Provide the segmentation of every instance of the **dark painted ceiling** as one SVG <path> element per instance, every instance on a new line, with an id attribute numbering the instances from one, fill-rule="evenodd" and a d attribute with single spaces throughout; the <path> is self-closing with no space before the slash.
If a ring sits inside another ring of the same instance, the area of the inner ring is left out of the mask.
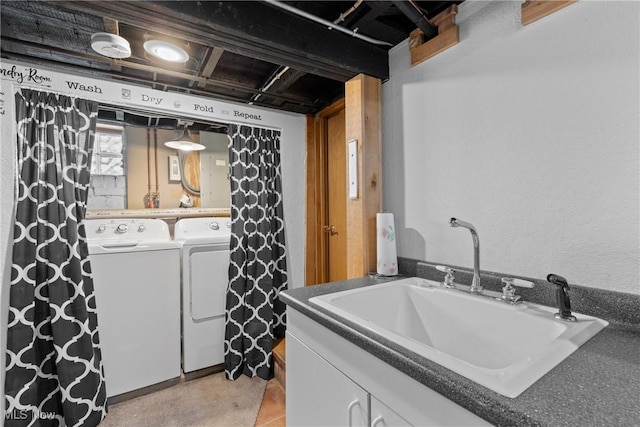
<path id="1" fill-rule="evenodd" d="M 383 43 L 365 41 L 281 8 L 272 1 L 11 1 L 1 0 L 1 57 L 25 61 L 94 76 L 147 85 L 156 89 L 190 93 L 306 114 L 316 113 L 344 95 L 344 82 L 361 73 L 388 79 L 388 50 L 406 38 L 417 25 L 406 14 L 406 6 L 419 7 L 426 18 L 432 18 L 447 7 L 462 1 L 288 1 L 282 3 Z M 191 57 L 185 64 L 175 65 L 150 57 L 142 47 L 144 41 L 154 37 L 170 38 L 186 45 Z M 113 59 L 98 54 L 91 47 L 91 35 L 97 32 L 118 34 L 130 42 L 132 55 L 125 59 Z"/>

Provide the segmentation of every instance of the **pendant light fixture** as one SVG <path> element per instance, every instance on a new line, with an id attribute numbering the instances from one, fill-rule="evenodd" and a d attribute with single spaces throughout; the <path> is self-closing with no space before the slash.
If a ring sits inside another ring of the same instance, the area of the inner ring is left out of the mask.
<path id="1" fill-rule="evenodd" d="M 198 151 L 203 150 L 207 147 L 197 142 L 192 138 L 188 129 L 187 125 L 185 125 L 181 136 L 175 139 L 165 142 L 164 145 L 171 148 L 183 151 Z"/>

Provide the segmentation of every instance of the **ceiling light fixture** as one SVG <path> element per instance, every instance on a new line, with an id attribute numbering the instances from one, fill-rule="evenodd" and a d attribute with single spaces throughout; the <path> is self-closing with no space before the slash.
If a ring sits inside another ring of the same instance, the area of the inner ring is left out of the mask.
<path id="1" fill-rule="evenodd" d="M 165 40 L 154 39 L 145 41 L 143 45 L 145 51 L 154 56 L 163 60 L 176 63 L 185 63 L 189 59 L 189 55 L 185 49 Z"/>
<path id="2" fill-rule="evenodd" d="M 197 142 L 192 138 L 188 129 L 186 125 L 181 136 L 175 139 L 165 142 L 164 145 L 171 148 L 183 151 L 200 151 L 205 149 L 205 146 Z"/>
<path id="3" fill-rule="evenodd" d="M 94 33 L 91 37 L 91 45 L 94 51 L 104 56 L 112 58 L 121 59 L 131 57 L 131 50 L 129 42 L 119 35 L 108 33 L 100 32 L 98 33 Z"/>

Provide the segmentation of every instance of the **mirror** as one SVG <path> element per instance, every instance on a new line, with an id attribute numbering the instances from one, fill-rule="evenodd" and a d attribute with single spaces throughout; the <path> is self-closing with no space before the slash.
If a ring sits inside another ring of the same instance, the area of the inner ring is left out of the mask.
<path id="1" fill-rule="evenodd" d="M 229 170 L 226 125 L 147 111 L 104 105 L 99 108 L 88 202 L 88 209 L 92 210 L 161 208 L 166 209 L 199 207 L 206 208 L 230 208 Z M 165 146 L 164 142 L 176 139 L 183 134 L 186 125 L 192 139 L 206 147 L 201 151 L 183 151 Z"/>

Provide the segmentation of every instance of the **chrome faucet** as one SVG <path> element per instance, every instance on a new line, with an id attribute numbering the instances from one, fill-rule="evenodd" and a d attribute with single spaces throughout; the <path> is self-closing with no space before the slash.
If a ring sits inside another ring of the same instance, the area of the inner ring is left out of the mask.
<path id="1" fill-rule="evenodd" d="M 479 268 L 480 260 L 479 262 L 480 256 L 479 239 L 477 231 L 473 225 L 469 223 L 455 218 L 451 218 L 449 222 L 451 227 L 463 227 L 469 229 L 471 233 L 473 241 L 474 249 L 474 270 L 472 282 L 470 292 L 475 293 L 481 293 L 483 288 L 480 283 L 480 266 Z"/>

